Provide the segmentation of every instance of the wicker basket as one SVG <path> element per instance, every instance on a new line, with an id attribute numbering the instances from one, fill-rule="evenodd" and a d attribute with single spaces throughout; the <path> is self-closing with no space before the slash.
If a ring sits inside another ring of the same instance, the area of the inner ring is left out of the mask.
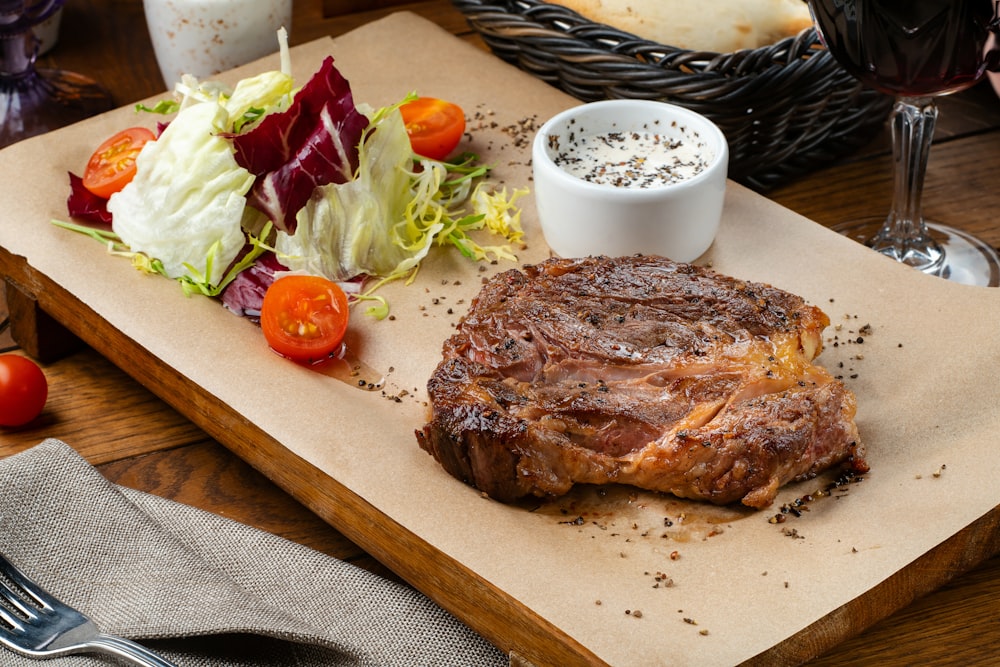
<path id="1" fill-rule="evenodd" d="M 681 105 L 709 117 L 722 128 L 731 146 L 730 177 L 761 192 L 810 170 L 824 166 L 870 141 L 886 120 L 892 99 L 867 88 L 845 72 L 822 46 L 813 28 L 770 46 L 724 54 L 690 51 L 654 43 L 601 24 L 596 24 L 563 7 L 535 0 L 453 0 L 453 3 L 496 55 L 585 102 L 613 98 L 655 99 Z"/>

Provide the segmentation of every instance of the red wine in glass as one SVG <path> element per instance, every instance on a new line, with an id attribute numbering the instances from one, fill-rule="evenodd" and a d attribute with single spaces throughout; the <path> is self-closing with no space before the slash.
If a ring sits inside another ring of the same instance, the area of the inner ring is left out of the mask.
<path id="1" fill-rule="evenodd" d="M 75 73 L 52 69 L 35 68 L 38 42 L 33 33 L 33 27 L 46 20 L 63 5 L 64 0 L 0 0 L 0 148 L 16 142 L 84 119 L 113 107 L 110 94 L 93 80 Z"/>
<path id="2" fill-rule="evenodd" d="M 961 230 L 924 220 L 921 211 L 922 189 L 937 111 L 934 98 L 969 88 L 1000 63 L 1000 54 L 994 46 L 998 3 L 994 0 L 809 0 L 815 23 L 829 51 L 849 73 L 871 87 L 897 97 L 891 118 L 895 172 L 893 202 L 889 217 L 846 223 L 835 229 L 899 261 L 932 274 L 968 284 L 1000 286 L 1000 258 L 994 248 Z"/>

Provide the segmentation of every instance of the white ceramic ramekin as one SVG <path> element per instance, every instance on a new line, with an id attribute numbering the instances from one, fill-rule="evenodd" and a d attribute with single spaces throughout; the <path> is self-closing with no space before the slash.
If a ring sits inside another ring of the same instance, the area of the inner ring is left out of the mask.
<path id="1" fill-rule="evenodd" d="M 611 100 L 582 104 L 554 116 L 541 127 L 534 140 L 532 155 L 535 199 L 545 240 L 554 253 L 564 257 L 581 257 L 593 255 L 622 256 L 637 254 L 658 254 L 683 263 L 694 261 L 710 247 L 718 229 L 724 203 L 729 155 L 727 142 L 721 130 L 707 118 L 684 108 L 660 102 L 641 100 Z M 572 174 L 564 168 L 566 150 L 580 140 L 581 134 L 602 135 L 618 132 L 626 138 L 633 134 L 665 136 L 695 146 L 705 164 L 699 173 L 679 181 L 644 187 L 629 187 L 593 182 Z"/>

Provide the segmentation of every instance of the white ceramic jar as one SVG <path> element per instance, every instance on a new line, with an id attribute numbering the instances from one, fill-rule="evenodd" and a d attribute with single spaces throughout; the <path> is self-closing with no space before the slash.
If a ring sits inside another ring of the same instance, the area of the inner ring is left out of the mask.
<path id="1" fill-rule="evenodd" d="M 679 106 L 644 100 L 612 100 L 583 104 L 562 112 L 545 123 L 535 137 L 532 154 L 535 199 L 545 240 L 554 252 L 565 257 L 604 255 L 658 254 L 677 261 L 690 262 L 702 255 L 714 240 L 722 214 L 728 169 L 728 146 L 722 131 L 706 117 Z"/>
<path id="2" fill-rule="evenodd" d="M 291 31 L 292 0 L 143 0 L 146 20 L 157 61 L 167 88 L 172 89 L 184 73 L 203 79 L 275 52 L 279 49 L 277 30 L 282 27 Z"/>

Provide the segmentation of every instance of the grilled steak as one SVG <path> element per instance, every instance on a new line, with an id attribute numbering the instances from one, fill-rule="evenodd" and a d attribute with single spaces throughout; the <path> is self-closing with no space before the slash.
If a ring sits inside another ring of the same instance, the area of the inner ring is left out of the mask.
<path id="1" fill-rule="evenodd" d="M 854 421 L 855 397 L 842 383 L 811 361 L 822 351 L 822 332 L 829 323 L 827 315 L 796 296 L 765 284 L 740 281 L 705 269 L 648 255 L 623 258 L 554 259 L 497 275 L 485 284 L 453 335 L 443 346 L 443 358 L 427 384 L 433 412 L 428 423 L 416 433 L 419 444 L 453 476 L 506 503 L 527 496 L 552 497 L 566 493 L 575 483 L 621 483 L 724 505 L 738 501 L 752 508 L 767 507 L 785 482 L 807 478 L 844 461 L 858 473 L 868 470 Z"/>

